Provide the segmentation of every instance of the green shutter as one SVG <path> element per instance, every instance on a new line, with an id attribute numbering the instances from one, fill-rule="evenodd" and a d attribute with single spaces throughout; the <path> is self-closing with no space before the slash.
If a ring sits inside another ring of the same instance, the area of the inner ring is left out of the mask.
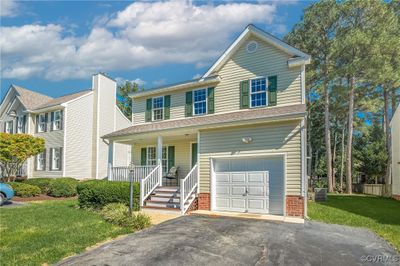
<path id="1" fill-rule="evenodd" d="M 214 112 L 214 87 L 210 87 L 210 89 L 209 87 L 207 93 L 208 97 L 207 95 L 208 101 L 208 114 L 213 114 Z"/>
<path id="2" fill-rule="evenodd" d="M 175 147 L 173 146 L 168 146 L 168 172 L 171 168 L 171 167 L 175 166 Z"/>
<path id="3" fill-rule="evenodd" d="M 150 122 L 152 120 L 151 118 L 152 114 L 151 116 L 152 104 L 152 99 L 150 98 L 146 100 L 146 105 L 145 120 L 146 122 Z"/>
<path id="4" fill-rule="evenodd" d="M 147 153 L 147 152 L 146 148 L 141 148 L 141 165 L 146 165 Z"/>
<path id="5" fill-rule="evenodd" d="M 187 117 L 191 117 L 192 115 L 193 108 L 192 103 L 193 101 L 192 96 L 193 98 L 192 94 L 192 91 L 188 91 L 187 93 L 186 91 L 186 99 L 185 112 L 185 116 Z"/>
<path id="6" fill-rule="evenodd" d="M 165 97 L 164 95 L 164 119 L 166 120 L 170 119 L 170 103 L 171 97 L 170 95 L 166 95 Z"/>
<path id="7" fill-rule="evenodd" d="M 198 146 L 198 144 L 196 143 L 192 143 L 192 151 L 191 149 L 192 157 L 192 168 L 197 162 L 197 158 L 198 150 L 197 152 Z"/>
<path id="8" fill-rule="evenodd" d="M 240 107 L 241 109 L 245 109 L 249 108 L 249 80 L 245 80 L 240 82 Z"/>
<path id="9" fill-rule="evenodd" d="M 269 77 L 268 78 L 268 104 L 269 106 L 273 106 L 277 105 L 277 76 L 271 76 Z"/>

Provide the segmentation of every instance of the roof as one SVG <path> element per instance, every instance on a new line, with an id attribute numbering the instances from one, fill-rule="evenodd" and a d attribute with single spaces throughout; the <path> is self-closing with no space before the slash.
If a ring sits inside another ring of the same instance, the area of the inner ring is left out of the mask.
<path id="1" fill-rule="evenodd" d="M 169 91 L 185 88 L 196 87 L 215 83 L 220 81 L 220 77 L 217 75 L 213 76 L 210 76 L 210 77 L 194 79 L 181 82 L 153 88 L 140 91 L 136 92 L 130 94 L 131 97 L 140 97 L 151 94 Z"/>
<path id="2" fill-rule="evenodd" d="M 16 91 L 18 95 L 17 97 L 20 101 L 25 107 L 27 110 L 33 109 L 42 104 L 48 102 L 53 99 L 53 98 L 46 95 L 29 90 L 19 86 L 13 85 L 11 85 Z"/>
<path id="3" fill-rule="evenodd" d="M 51 100 L 41 104 L 41 105 L 35 107 L 33 110 L 36 110 L 50 107 L 59 105 L 63 103 L 65 103 L 72 100 L 84 95 L 92 91 L 93 90 L 87 89 L 89 90 L 86 90 L 71 94 L 68 94 L 57 98 L 51 99 Z"/>
<path id="4" fill-rule="evenodd" d="M 147 123 L 133 126 L 117 131 L 113 132 L 102 137 L 103 138 L 110 138 L 130 135 L 165 130 L 192 127 L 208 127 L 213 125 L 217 126 L 225 123 L 242 122 L 249 122 L 259 119 L 278 118 L 294 116 L 301 116 L 305 114 L 306 110 L 306 104 L 298 104 L 296 105 L 281 106 L 270 108 L 254 109 L 242 110 L 228 113 L 208 115 L 204 116 L 172 120 L 167 120 L 154 123 Z"/>
<path id="5" fill-rule="evenodd" d="M 224 52 L 218 59 L 203 76 L 203 78 L 208 77 L 220 68 L 230 57 L 238 48 L 246 38 L 248 36 L 252 33 L 261 39 L 294 57 L 298 57 L 304 60 L 304 63 L 307 64 L 310 62 L 311 56 L 284 42 L 278 38 L 262 30 L 251 24 L 249 24 L 240 35 Z"/>

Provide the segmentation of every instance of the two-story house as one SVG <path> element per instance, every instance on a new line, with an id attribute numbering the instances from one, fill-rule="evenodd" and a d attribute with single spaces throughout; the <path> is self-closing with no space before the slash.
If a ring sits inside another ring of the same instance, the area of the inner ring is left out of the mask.
<path id="1" fill-rule="evenodd" d="M 108 145 L 100 136 L 131 125 L 131 121 L 124 116 L 116 104 L 116 82 L 102 74 L 97 74 L 93 76 L 91 89 L 86 90 L 56 98 L 50 97 L 15 85 L 11 85 L 0 106 L 0 123 L 2 132 L 30 134 L 45 139 L 45 150 L 40 154 L 29 159 L 18 173 L 18 175 L 30 177 L 61 177 L 66 176 L 80 179 L 87 178 L 102 178 L 107 177 Z M 120 144 L 114 146 L 117 156 L 114 157 L 114 165 L 125 165 L 130 162 L 130 146 Z"/>
<path id="2" fill-rule="evenodd" d="M 150 167 L 141 183 L 141 204 L 143 208 L 158 208 L 179 209 L 184 213 L 189 209 L 198 209 L 296 216 L 303 217 L 306 211 L 306 150 L 305 117 L 306 113 L 305 96 L 305 65 L 310 62 L 310 56 L 250 24 L 234 42 L 201 78 L 168 86 L 133 93 L 133 126 L 102 136 L 110 142 L 110 151 L 117 142 L 132 145 L 132 159 L 135 164 Z M 172 166 L 178 167 L 177 182 L 170 187 L 166 174 Z M 110 163 L 117 154 L 110 152 Z"/>

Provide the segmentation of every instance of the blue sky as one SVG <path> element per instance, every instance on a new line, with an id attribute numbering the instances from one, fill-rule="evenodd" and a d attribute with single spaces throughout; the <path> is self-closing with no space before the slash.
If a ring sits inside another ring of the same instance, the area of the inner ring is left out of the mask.
<path id="1" fill-rule="evenodd" d="M 1 0 L 1 33 L 0 37 L 1 51 L 1 99 L 12 83 L 55 97 L 90 88 L 92 73 L 103 72 L 120 82 L 126 80 L 139 82 L 144 88 L 148 88 L 191 79 L 205 73 L 208 68 L 250 22 L 279 37 L 283 37 L 301 17 L 303 9 L 313 1 L 182 1 L 144 2 L 116 1 L 25 1 Z"/>

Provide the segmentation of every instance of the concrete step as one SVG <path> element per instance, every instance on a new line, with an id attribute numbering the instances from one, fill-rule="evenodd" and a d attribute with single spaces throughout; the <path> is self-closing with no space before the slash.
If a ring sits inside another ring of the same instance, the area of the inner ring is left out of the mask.
<path id="1" fill-rule="evenodd" d="M 180 209 L 180 204 L 178 203 L 173 203 L 163 202 L 147 200 L 145 204 L 146 204 L 146 207 L 152 207 L 165 208 L 169 208 Z"/>
<path id="2" fill-rule="evenodd" d="M 178 197 L 180 196 L 179 192 L 163 191 L 153 191 L 151 195 L 152 196 L 161 196 L 174 197 Z"/>
<path id="3" fill-rule="evenodd" d="M 162 196 L 158 195 L 154 195 L 153 197 L 153 194 L 150 198 L 151 201 L 168 202 L 180 203 L 178 202 L 180 202 L 180 198 L 178 197 Z"/>
<path id="4" fill-rule="evenodd" d="M 157 187 L 154 191 L 159 192 L 179 192 L 179 187 L 174 187 L 164 186 L 160 187 L 161 186 Z"/>

